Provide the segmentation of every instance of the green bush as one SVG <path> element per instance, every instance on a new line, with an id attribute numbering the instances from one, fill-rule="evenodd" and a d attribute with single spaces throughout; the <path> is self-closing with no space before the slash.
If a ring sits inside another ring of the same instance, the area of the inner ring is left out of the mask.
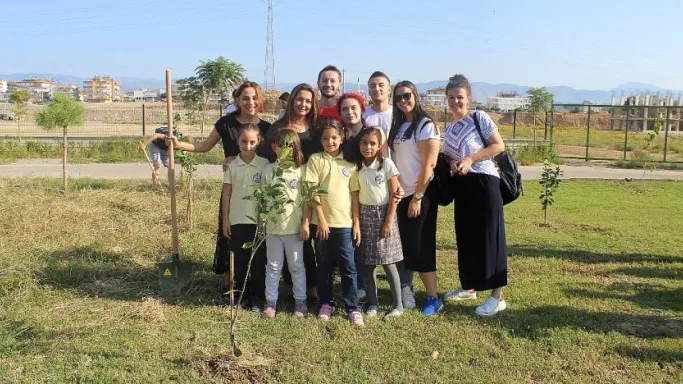
<path id="1" fill-rule="evenodd" d="M 528 146 L 515 149 L 512 153 L 515 158 L 520 165 L 531 165 L 544 162 L 546 159 L 553 164 L 563 164 L 563 159 L 558 156 L 549 146 Z"/>

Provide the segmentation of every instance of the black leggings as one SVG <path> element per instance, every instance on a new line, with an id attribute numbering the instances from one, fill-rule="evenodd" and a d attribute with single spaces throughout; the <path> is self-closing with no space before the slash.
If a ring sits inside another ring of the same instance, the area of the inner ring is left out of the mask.
<path id="1" fill-rule="evenodd" d="M 251 253 L 251 249 L 242 249 L 242 244 L 253 241 L 256 229 L 256 225 L 252 224 L 237 224 L 231 226 L 230 250 L 234 253 L 235 259 L 235 269 L 234 273 L 235 279 L 235 289 L 241 290 L 245 280 L 248 278 L 244 298 L 256 297 L 265 300 L 265 276 L 266 272 L 267 252 L 265 242 L 260 246 L 253 258 L 249 275 L 247 278 L 247 269 Z"/>

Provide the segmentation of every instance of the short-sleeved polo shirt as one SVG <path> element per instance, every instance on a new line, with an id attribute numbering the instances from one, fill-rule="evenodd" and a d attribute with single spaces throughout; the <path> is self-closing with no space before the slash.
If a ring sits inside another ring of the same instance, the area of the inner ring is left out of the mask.
<path id="1" fill-rule="evenodd" d="M 256 224 L 246 217 L 248 215 L 255 218 L 257 209 L 255 202 L 249 200 L 245 200 L 244 197 L 249 196 L 259 187 L 264 167 L 269 163 L 267 159 L 257 156 L 254 157 L 250 163 L 245 163 L 239 155 L 230 162 L 226 171 L 224 172 L 223 183 L 232 185 L 232 192 L 230 200 L 230 205 L 229 220 L 231 225 L 242 224 Z"/>
<path id="2" fill-rule="evenodd" d="M 323 212 L 329 226 L 335 228 L 352 228 L 352 223 L 350 185 L 350 179 L 355 170 L 355 164 L 344 160 L 342 151 L 338 154 L 335 158 L 325 152 L 312 154 L 308 161 L 305 174 L 305 181 L 313 185 L 320 186 L 329 193 L 320 196 L 321 204 Z M 318 223 L 314 213 L 313 213 L 312 224 Z"/>
<path id="3" fill-rule="evenodd" d="M 303 180 L 305 173 L 305 166 L 294 169 L 284 169 L 281 177 L 284 179 L 284 186 L 283 191 L 287 198 L 294 202 L 285 206 L 285 212 L 277 216 L 276 220 L 267 226 L 267 233 L 275 235 L 287 235 L 298 234 L 303 216 L 303 211 L 302 198 L 300 192 L 300 184 Z M 263 171 L 262 184 L 267 185 L 274 182 L 273 174 L 277 163 L 272 163 L 265 166 Z"/>
<path id="4" fill-rule="evenodd" d="M 362 169 L 354 173 L 350 181 L 351 185 L 350 187 L 352 192 L 359 191 L 359 200 L 362 205 L 388 205 L 391 194 L 388 181 L 393 177 L 399 175 L 399 171 L 391 159 L 385 158 L 381 167 L 378 160 L 375 160 L 368 166 L 363 163 Z"/>

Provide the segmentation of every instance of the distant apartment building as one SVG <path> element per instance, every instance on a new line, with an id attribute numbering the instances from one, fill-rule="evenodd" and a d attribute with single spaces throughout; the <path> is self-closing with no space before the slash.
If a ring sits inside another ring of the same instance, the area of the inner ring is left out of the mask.
<path id="1" fill-rule="evenodd" d="M 13 92 L 19 90 L 25 91 L 31 94 L 33 98 L 36 102 L 46 102 L 50 100 L 52 96 L 52 88 L 56 83 L 51 80 L 43 79 L 26 79 L 13 82 L 8 82 L 8 92 L 12 93 Z"/>
<path id="2" fill-rule="evenodd" d="M 516 109 L 525 109 L 529 107 L 530 103 L 530 98 L 521 96 L 515 92 L 499 92 L 496 97 L 488 97 L 488 107 L 492 109 L 498 110 L 504 112 L 514 111 Z"/>
<path id="3" fill-rule="evenodd" d="M 84 81 L 82 93 L 83 97 L 83 101 L 94 102 L 112 102 L 121 100 L 121 91 L 120 84 L 113 78 L 106 76 L 96 76 L 91 79 Z"/>
<path id="4" fill-rule="evenodd" d="M 133 90 L 133 101 L 138 102 L 153 102 L 158 101 L 162 90 L 155 90 L 142 89 L 138 90 Z"/>
<path id="5" fill-rule="evenodd" d="M 436 88 L 428 89 L 426 92 L 420 95 L 420 101 L 422 105 L 431 105 L 445 107 L 447 98 L 446 94 L 445 87 L 438 87 Z"/>
<path id="6" fill-rule="evenodd" d="M 8 84 L 6 80 L 2 79 L 0 79 L 0 93 L 7 93 L 8 91 Z"/>
<path id="7" fill-rule="evenodd" d="M 68 84 L 53 84 L 51 88 L 51 97 L 58 93 L 65 94 L 71 96 L 76 100 L 80 100 L 80 91 L 78 85 Z"/>

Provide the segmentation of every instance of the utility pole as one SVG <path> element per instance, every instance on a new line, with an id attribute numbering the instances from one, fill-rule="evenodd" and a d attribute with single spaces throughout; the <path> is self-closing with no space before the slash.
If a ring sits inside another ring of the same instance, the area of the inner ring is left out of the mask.
<path id="1" fill-rule="evenodd" d="M 274 52 L 273 14 L 273 0 L 268 0 L 268 10 L 267 29 L 264 72 L 264 90 L 272 89 L 275 87 Z"/>
<path id="2" fill-rule="evenodd" d="M 342 94 L 346 93 L 345 92 L 345 71 L 346 70 L 342 69 L 342 80 L 341 78 L 342 85 L 341 90 L 342 88 Z"/>

